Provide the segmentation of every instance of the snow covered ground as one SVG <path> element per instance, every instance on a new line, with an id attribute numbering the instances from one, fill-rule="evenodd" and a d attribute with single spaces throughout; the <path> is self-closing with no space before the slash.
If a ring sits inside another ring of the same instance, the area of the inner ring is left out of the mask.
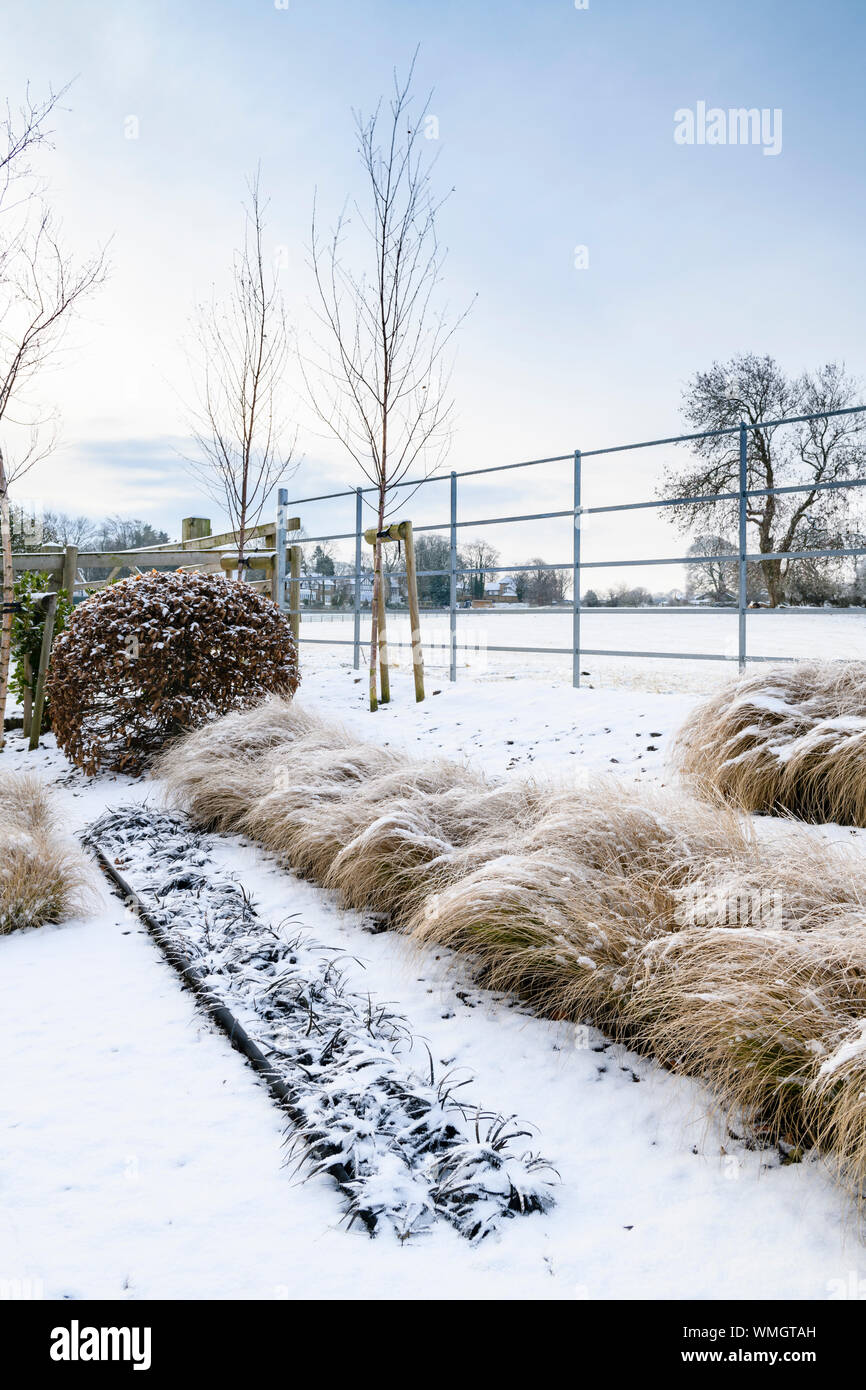
<path id="1" fill-rule="evenodd" d="M 581 611 L 581 649 L 716 655 L 726 660 L 651 659 L 584 655 L 581 662 L 587 684 L 658 691 L 711 689 L 735 674 L 738 649 L 738 619 L 736 611 L 720 613 L 647 607 L 635 612 L 607 608 Z M 458 610 L 458 673 L 497 680 L 514 671 L 542 679 L 571 682 L 572 611 L 519 610 L 502 606 L 489 610 Z M 820 611 L 754 610 L 747 614 L 747 652 L 754 657 L 838 657 L 860 659 L 866 658 L 866 609 L 828 609 Z M 319 645 L 327 638 L 348 645 L 354 636 L 352 615 L 313 613 L 302 615 L 301 632 L 316 665 L 345 663 L 347 645 Z M 447 673 L 449 658 L 449 614 L 438 612 L 421 613 L 426 665 Z M 388 619 L 393 660 L 405 663 L 410 659 L 408 618 L 394 615 Z M 545 652 L 496 651 L 496 647 L 531 647 L 547 648 Z M 362 615 L 362 640 L 366 640 L 370 615 Z"/>
<path id="2" fill-rule="evenodd" d="M 254 891 L 261 915 L 278 922 L 291 914 L 319 940 L 350 952 L 354 983 L 404 1012 L 439 1064 L 472 1074 L 471 1098 L 536 1126 L 531 1146 L 551 1160 L 562 1176 L 552 1213 L 507 1221 L 498 1234 L 474 1248 L 444 1224 L 407 1245 L 341 1227 L 339 1194 L 325 1177 L 305 1181 L 286 1169 L 282 1118 L 249 1068 L 205 1020 L 140 925 L 97 881 L 95 909 L 88 919 L 0 938 L 3 1145 L 0 1161 L 0 1288 L 31 1286 L 52 1298 L 525 1298 L 541 1299 L 719 1297 L 821 1299 L 840 1296 L 866 1274 L 866 1255 L 852 1207 L 818 1161 L 785 1166 L 775 1151 L 750 1151 L 713 1115 L 706 1090 L 586 1031 L 534 1019 L 508 999 L 491 997 L 469 984 L 461 963 L 432 950 L 421 952 L 283 870 L 250 844 L 227 839 L 219 857 Z M 665 781 L 665 751 L 694 694 L 572 688 L 539 679 L 430 681 L 431 698 L 415 706 L 406 674 L 397 674 L 392 706 L 367 714 L 364 674 L 317 659 L 324 648 L 308 648 L 301 698 L 326 717 L 340 718 L 368 737 L 466 758 L 495 774 L 612 772 L 632 780 Z M 54 782 L 71 832 L 124 799 L 159 798 L 159 786 L 110 777 L 85 780 L 50 745 L 31 756 L 13 734 L 4 762 L 41 769 Z"/>

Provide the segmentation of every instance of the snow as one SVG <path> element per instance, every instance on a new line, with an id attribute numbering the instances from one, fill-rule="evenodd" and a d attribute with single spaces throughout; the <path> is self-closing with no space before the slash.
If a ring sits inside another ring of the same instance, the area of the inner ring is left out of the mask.
<path id="1" fill-rule="evenodd" d="M 147 1298 L 823 1298 L 866 1264 L 852 1206 L 819 1160 L 785 1164 L 776 1150 L 749 1150 L 712 1111 L 706 1089 L 608 1042 L 594 1030 L 536 1019 L 509 1000 L 473 987 L 462 964 L 438 950 L 420 951 L 363 915 L 341 910 L 329 894 L 292 876 L 252 845 L 226 837 L 214 860 L 252 889 L 262 918 L 278 923 L 290 915 L 319 941 L 348 952 L 351 985 L 398 1009 L 429 1045 L 437 1067 L 471 1073 L 473 1100 L 533 1125 L 532 1147 L 550 1159 L 561 1177 L 552 1211 L 509 1221 L 477 1246 L 443 1223 L 404 1243 L 340 1226 L 340 1195 L 327 1177 L 300 1178 L 285 1166 L 284 1120 L 251 1070 L 206 1020 L 136 919 L 100 884 L 101 906 L 89 919 L 0 938 L 0 1046 L 5 1066 L 0 1111 L 6 1138 L 0 1154 L 0 1280 L 40 1281 L 46 1297 Z M 430 699 L 416 706 L 407 672 L 396 673 L 393 703 L 372 716 L 366 711 L 366 674 L 319 659 L 325 648 L 307 648 L 300 699 L 327 718 L 341 719 L 366 737 L 464 758 L 490 772 L 581 777 L 606 770 L 639 782 L 665 782 L 665 750 L 695 694 L 596 688 L 578 691 L 545 679 L 429 678 Z M 119 777 L 87 778 L 71 771 L 50 740 L 33 756 L 13 734 L 3 761 L 41 770 L 53 781 L 69 831 L 81 829 L 110 805 L 159 797 L 159 787 Z"/>
<path id="2" fill-rule="evenodd" d="M 838 1047 L 822 1064 L 818 1074 L 821 1080 L 833 1074 L 846 1063 L 863 1054 L 866 1049 L 866 1020 L 860 1020 L 855 1026 L 857 1034 Z"/>
<path id="3" fill-rule="evenodd" d="M 738 619 L 736 609 L 722 613 L 649 607 L 639 610 L 581 609 L 581 665 L 587 684 L 659 691 L 711 690 L 737 673 Z M 469 675 L 497 680 L 516 670 L 542 680 L 571 681 L 572 612 L 502 607 L 457 611 L 458 669 Z M 751 609 L 747 614 L 747 654 L 756 657 L 842 658 L 861 659 L 866 651 L 866 609 L 829 609 L 818 611 Z M 352 612 L 324 613 L 301 614 L 302 663 L 339 665 L 345 661 L 348 647 L 317 645 L 326 639 L 350 644 L 354 636 Z M 447 673 L 449 657 L 449 614 L 439 611 L 421 612 L 421 630 L 427 667 Z M 391 659 L 409 662 L 411 650 L 408 617 L 394 613 L 387 621 Z M 589 650 L 722 655 L 725 660 L 656 659 L 588 655 Z M 530 647 L 549 649 L 538 653 L 496 651 L 495 647 Z M 368 637 L 369 614 L 362 617 L 362 641 Z"/>
<path id="4" fill-rule="evenodd" d="M 469 1240 L 483 1239 L 502 1221 L 548 1209 L 553 1202 L 551 1167 L 525 1147 L 523 1130 L 512 1118 L 492 1115 L 466 1094 L 467 1079 L 437 1070 L 427 1050 L 414 1039 L 407 1019 L 380 1001 L 372 1008 L 369 994 L 346 987 L 347 958 L 332 945 L 321 946 L 290 917 L 278 926 L 264 922 L 235 874 L 219 870 L 213 858 L 220 841 L 195 829 L 185 816 L 141 804 L 112 809 L 90 827 L 87 839 L 117 866 L 164 936 L 183 971 L 192 970 L 209 998 L 231 1009 L 234 1021 L 247 1030 L 282 1085 L 292 1123 L 293 1151 L 340 1181 L 346 1212 L 372 1229 L 389 1229 L 402 1240 L 429 1228 L 438 1219 L 450 1220 Z"/>

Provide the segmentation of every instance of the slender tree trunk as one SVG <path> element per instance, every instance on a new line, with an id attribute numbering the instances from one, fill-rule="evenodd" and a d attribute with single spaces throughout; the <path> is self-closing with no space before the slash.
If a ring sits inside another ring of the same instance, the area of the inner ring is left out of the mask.
<path id="1" fill-rule="evenodd" d="M 379 551 L 380 556 L 378 629 L 379 661 L 380 689 L 380 703 L 390 703 L 390 674 L 388 653 L 386 608 L 388 593 L 388 584 L 386 574 L 384 570 L 384 553 L 383 548 L 380 544 Z"/>
<path id="2" fill-rule="evenodd" d="M 375 712 L 378 708 L 378 687 L 377 683 L 379 594 L 381 582 L 382 554 L 381 542 L 377 540 L 374 551 L 373 589 L 371 605 L 371 635 L 369 669 L 369 695 L 370 711 Z M 381 483 L 377 516 L 377 531 L 384 529 L 384 517 L 386 497 L 384 483 Z"/>
<path id="3" fill-rule="evenodd" d="M 245 557 L 247 508 L 246 489 L 246 481 L 244 477 L 239 516 L 239 523 L 237 531 L 238 566 L 237 575 L 237 582 L 243 582 L 245 577 L 245 568 L 244 563 Z"/>
<path id="4" fill-rule="evenodd" d="M 781 560 L 761 560 L 761 565 L 767 589 L 770 607 L 775 608 L 784 600 L 784 583 L 781 568 Z"/>
<path id="5" fill-rule="evenodd" d="M 6 701 L 8 689 L 12 620 L 11 606 L 14 599 L 14 580 L 12 556 L 11 518 L 4 459 L 0 449 L 0 547 L 2 551 L 2 594 L 3 612 L 0 627 L 0 751 L 5 746 L 4 724 Z"/>

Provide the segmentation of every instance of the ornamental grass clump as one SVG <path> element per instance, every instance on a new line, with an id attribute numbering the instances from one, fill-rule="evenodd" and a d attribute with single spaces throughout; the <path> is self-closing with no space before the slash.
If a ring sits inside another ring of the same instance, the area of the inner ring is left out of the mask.
<path id="1" fill-rule="evenodd" d="M 88 906 L 90 878 L 85 862 L 76 849 L 65 843 L 59 831 L 45 785 L 36 775 L 0 771 L 0 936 L 20 929 L 61 922 L 80 914 Z"/>
<path id="2" fill-rule="evenodd" d="M 810 822 L 866 826 L 866 662 L 803 661 L 773 668 L 737 681 L 697 707 L 682 726 L 672 753 L 683 777 L 700 795 L 720 796 L 747 811 L 768 814 L 786 813 Z"/>
<path id="3" fill-rule="evenodd" d="M 167 739 L 234 710 L 252 708 L 270 691 L 292 696 L 299 682 L 296 646 L 288 620 L 273 601 L 246 584 L 232 582 L 221 575 L 198 572 L 153 572 L 103 588 L 77 608 L 53 649 L 49 680 L 53 727 L 60 747 L 73 762 L 91 774 L 101 768 L 139 774 Z"/>
<path id="4" fill-rule="evenodd" d="M 186 737 L 158 765 L 172 799 L 203 821 L 247 833 L 353 907 L 376 911 L 416 942 L 465 954 L 480 984 L 518 996 L 539 1014 L 577 1024 L 591 1023 L 670 1068 L 707 1082 L 719 1106 L 761 1142 L 784 1141 L 793 1153 L 818 1146 L 860 1191 L 866 1181 L 866 862 L 856 848 L 831 842 L 809 827 L 790 822 L 758 827 L 733 806 L 601 777 L 581 786 L 523 780 L 494 782 L 456 762 L 415 759 L 392 747 L 378 747 L 288 704 L 271 702 L 249 715 L 236 716 Z"/>

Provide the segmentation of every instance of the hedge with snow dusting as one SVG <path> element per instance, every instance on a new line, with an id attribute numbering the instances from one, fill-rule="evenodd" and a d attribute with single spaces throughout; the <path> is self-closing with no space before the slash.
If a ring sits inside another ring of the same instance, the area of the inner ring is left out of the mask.
<path id="1" fill-rule="evenodd" d="M 170 736 L 195 727 L 232 709 L 252 707 L 271 690 L 293 694 L 299 683 L 296 646 L 290 624 L 274 602 L 246 584 L 203 572 L 153 572 L 107 586 L 78 607 L 54 645 L 48 686 L 52 709 L 52 725 L 61 748 L 74 763 L 91 773 L 102 767 L 137 774 Z"/>

